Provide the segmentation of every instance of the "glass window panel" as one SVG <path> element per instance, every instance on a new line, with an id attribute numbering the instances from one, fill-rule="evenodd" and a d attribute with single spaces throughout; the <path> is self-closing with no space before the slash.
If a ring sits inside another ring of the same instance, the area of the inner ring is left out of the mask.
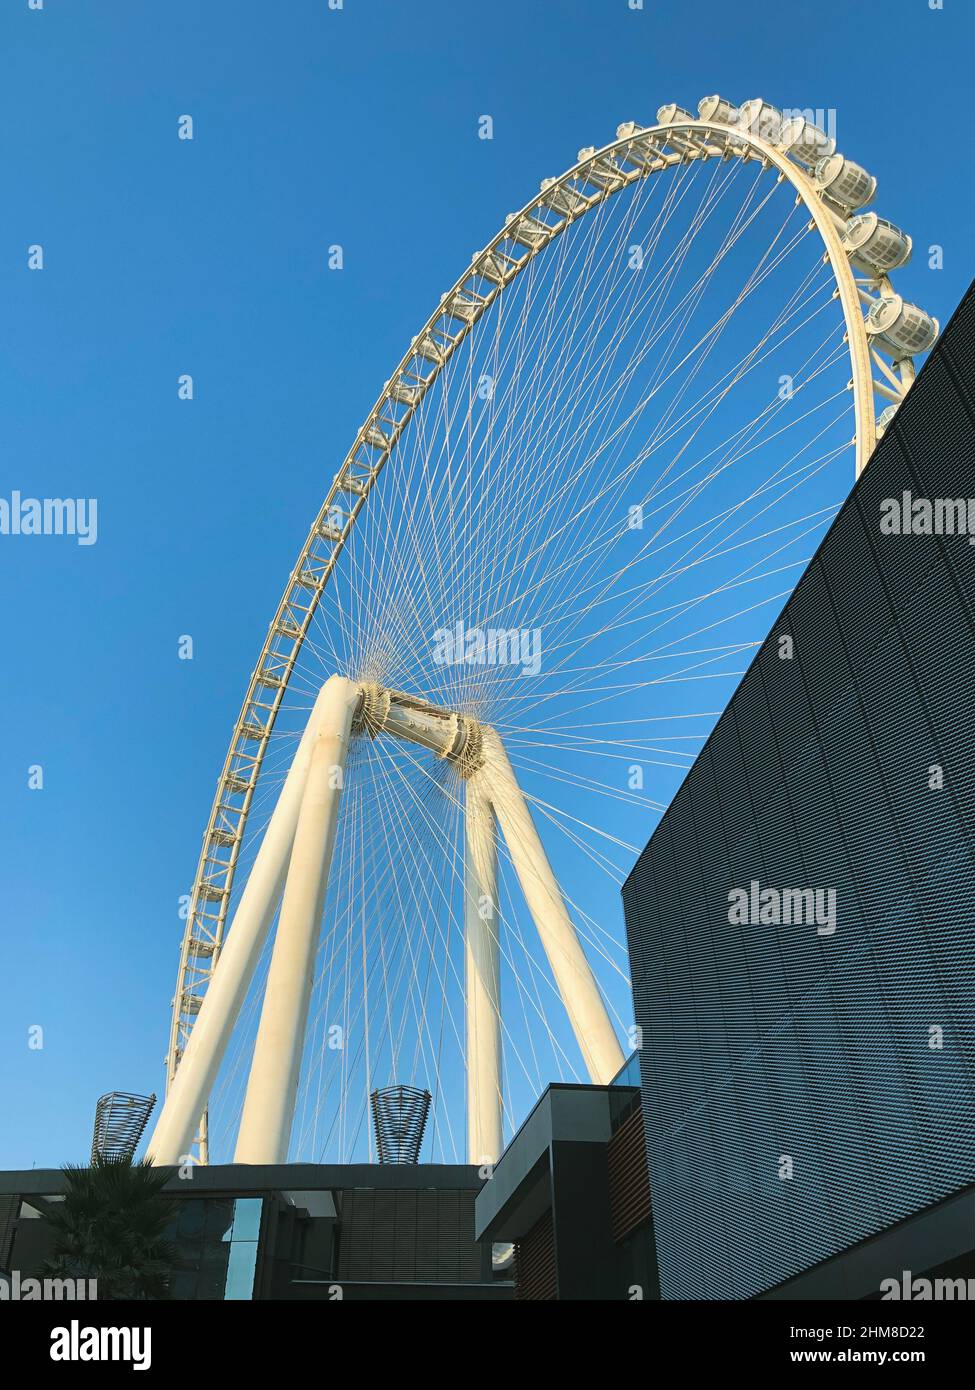
<path id="1" fill-rule="evenodd" d="M 205 1262 L 199 1273 L 197 1287 L 196 1298 L 200 1300 L 222 1300 L 225 1296 L 225 1287 L 227 1283 L 227 1260 L 231 1247 L 223 1246 L 225 1257 L 221 1265 L 214 1261 Z"/>
<path id="2" fill-rule="evenodd" d="M 206 1295 L 221 1297 L 226 1277 L 231 1247 L 226 1243 L 213 1243 L 205 1246 L 203 1258 L 199 1261 L 200 1275 L 214 1280 L 219 1286 L 219 1292 L 215 1295 Z"/>
<path id="3" fill-rule="evenodd" d="M 169 1295 L 172 1300 L 181 1301 L 192 1301 L 196 1299 L 197 1293 L 197 1284 L 198 1276 L 196 1271 L 181 1271 L 177 1270 L 172 1275 L 169 1288 Z"/>
<path id="4" fill-rule="evenodd" d="M 234 1242 L 241 1241 L 258 1240 L 260 1221 L 263 1199 L 259 1198 L 241 1199 L 236 1200 L 232 1238 Z"/>
<path id="5" fill-rule="evenodd" d="M 207 1243 L 229 1242 L 231 1238 L 231 1230 L 234 1218 L 234 1203 L 232 1198 L 218 1198 L 206 1200 L 207 1213 L 206 1218 L 206 1239 Z"/>
<path id="6" fill-rule="evenodd" d="M 185 1201 L 179 1215 L 177 1230 L 177 1237 L 178 1241 L 199 1242 L 202 1238 L 204 1229 L 207 1203 L 199 1198 Z"/>
<path id="7" fill-rule="evenodd" d="M 257 1245 L 256 1241 L 235 1241 L 231 1244 L 224 1296 L 225 1300 L 247 1300 L 252 1299 L 257 1255 Z"/>

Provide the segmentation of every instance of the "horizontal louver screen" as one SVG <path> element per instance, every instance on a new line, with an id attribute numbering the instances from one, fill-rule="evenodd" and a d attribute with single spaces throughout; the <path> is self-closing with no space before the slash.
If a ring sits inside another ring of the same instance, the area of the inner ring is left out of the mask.
<path id="1" fill-rule="evenodd" d="M 638 1106 L 611 1138 L 607 1147 L 608 1172 L 612 1233 L 613 1239 L 618 1242 L 649 1220 L 651 1213 L 650 1190 L 642 1113 Z"/>
<path id="2" fill-rule="evenodd" d="M 527 1236 L 515 1245 L 515 1298 L 521 1300 L 545 1301 L 557 1299 L 557 1282 L 555 1258 L 553 1217 L 550 1209 L 529 1232 Z"/>

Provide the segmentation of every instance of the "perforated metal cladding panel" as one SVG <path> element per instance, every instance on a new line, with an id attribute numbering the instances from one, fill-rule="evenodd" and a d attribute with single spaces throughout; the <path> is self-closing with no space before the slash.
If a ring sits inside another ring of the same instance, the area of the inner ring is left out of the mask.
<path id="1" fill-rule="evenodd" d="M 357 1189 L 342 1192 L 339 1217 L 337 1278 L 351 1281 L 477 1283 L 481 1278 L 481 1251 L 474 1238 L 474 1191 L 400 1190 Z"/>
<path id="2" fill-rule="evenodd" d="M 643 1027 L 642 1086 L 661 1288 L 664 1298 L 746 1298 L 772 1286 L 975 1180 L 975 738 L 975 549 L 964 536 L 883 536 L 880 502 L 908 490 L 916 497 L 975 497 L 973 430 L 975 302 L 970 291 L 623 888 L 637 1021 Z M 835 888 L 838 922 L 833 936 L 818 935 L 815 926 L 731 925 L 727 892 L 754 879 L 764 886 Z M 929 789 L 929 767 L 944 767 L 944 790 Z M 793 637 L 794 659 L 780 660 L 778 637 Z M 930 1028 L 944 1028 L 943 1049 L 930 1047 Z M 785 1154 L 795 1165 L 790 1181 L 778 1175 Z"/>

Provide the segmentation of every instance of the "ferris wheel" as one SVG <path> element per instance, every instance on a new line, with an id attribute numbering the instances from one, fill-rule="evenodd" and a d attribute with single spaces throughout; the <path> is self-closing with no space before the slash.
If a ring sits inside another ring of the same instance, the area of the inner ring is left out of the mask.
<path id="1" fill-rule="evenodd" d="M 148 1148 L 156 1162 L 176 1162 L 196 1146 L 200 1159 L 349 1161 L 373 1156 L 368 1099 L 375 1089 L 401 1082 L 429 1089 L 431 1158 L 492 1163 L 549 1080 L 610 1082 L 635 1044 L 619 887 L 915 375 L 915 359 L 934 344 L 938 322 L 894 291 L 889 277 L 910 259 L 910 237 L 869 210 L 877 182 L 806 115 L 710 96 L 692 113 L 665 105 L 651 127 L 626 123 L 508 218 L 419 328 L 334 475 L 267 631 L 217 783 L 191 895 L 171 1019 L 165 1104 Z"/>

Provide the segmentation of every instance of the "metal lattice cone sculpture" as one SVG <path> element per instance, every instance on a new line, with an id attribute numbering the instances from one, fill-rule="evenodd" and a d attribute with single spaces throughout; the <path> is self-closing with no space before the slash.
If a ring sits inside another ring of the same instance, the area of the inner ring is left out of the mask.
<path id="1" fill-rule="evenodd" d="M 92 1161 L 97 1156 L 104 1158 L 133 1157 L 144 1132 L 156 1100 L 155 1094 L 147 1096 L 129 1093 L 113 1092 L 101 1096 L 97 1102 L 92 1145 Z"/>
<path id="2" fill-rule="evenodd" d="M 430 1108 L 431 1096 L 429 1091 L 405 1085 L 395 1085 L 371 1092 L 371 1099 L 378 1159 L 381 1164 L 417 1164 Z"/>

